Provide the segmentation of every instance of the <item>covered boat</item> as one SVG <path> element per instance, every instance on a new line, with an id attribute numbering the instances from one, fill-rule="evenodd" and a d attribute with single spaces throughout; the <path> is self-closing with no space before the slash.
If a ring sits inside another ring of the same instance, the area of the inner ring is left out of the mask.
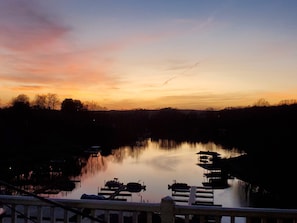
<path id="1" fill-rule="evenodd" d="M 140 192 L 141 190 L 145 190 L 146 188 L 146 186 L 144 185 L 139 184 L 141 183 L 133 182 L 129 182 L 128 184 L 127 182 L 126 189 L 127 191 L 132 192 Z"/>
<path id="2" fill-rule="evenodd" d="M 110 180 L 105 183 L 105 186 L 109 188 L 109 189 L 113 189 L 118 188 L 124 184 L 119 181 L 118 182 L 118 178 L 114 178 L 114 180 Z"/>
<path id="3" fill-rule="evenodd" d="M 175 183 L 177 182 L 173 183 L 172 185 L 168 185 L 168 189 L 170 189 L 174 191 L 179 190 L 189 190 L 190 188 L 190 186 L 188 184 L 184 183 Z"/>

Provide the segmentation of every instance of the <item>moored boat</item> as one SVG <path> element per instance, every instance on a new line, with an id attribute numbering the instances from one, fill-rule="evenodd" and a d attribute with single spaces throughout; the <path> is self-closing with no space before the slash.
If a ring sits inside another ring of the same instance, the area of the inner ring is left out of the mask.
<path id="1" fill-rule="evenodd" d="M 174 191 L 177 190 L 189 190 L 190 188 L 190 186 L 188 184 L 184 183 L 175 183 L 177 182 L 173 183 L 172 185 L 168 185 L 168 189 L 170 189 Z"/>
<path id="2" fill-rule="evenodd" d="M 144 185 L 139 184 L 141 183 L 135 182 L 129 182 L 128 184 L 127 182 L 126 189 L 127 191 L 132 192 L 140 192 L 141 190 L 145 190 L 146 188 L 146 186 Z"/>
<path id="3" fill-rule="evenodd" d="M 115 189 L 120 187 L 124 184 L 119 181 L 118 182 L 118 178 L 114 178 L 113 180 L 110 180 L 105 183 L 105 186 L 109 188 L 110 189 Z"/>

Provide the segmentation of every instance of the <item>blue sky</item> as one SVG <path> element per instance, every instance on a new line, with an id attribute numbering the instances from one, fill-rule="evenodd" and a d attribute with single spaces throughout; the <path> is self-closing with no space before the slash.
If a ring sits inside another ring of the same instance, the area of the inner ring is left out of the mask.
<path id="1" fill-rule="evenodd" d="M 297 99 L 297 1 L 285 0 L 255 1 L 251 0 L 191 1 L 145 1 L 57 0 L 45 1 L 29 0 L 1 0 L 0 8 L 0 105 L 4 105 L 19 94 L 27 94 L 32 101 L 37 94 L 56 93 L 60 99 L 69 98 L 78 99 L 84 102 L 91 101 L 110 109 L 122 109 L 145 108 L 154 109 L 166 107 L 189 109 L 221 108 L 253 105 L 258 100 L 263 98 L 271 104 L 276 104 L 283 100 Z"/>

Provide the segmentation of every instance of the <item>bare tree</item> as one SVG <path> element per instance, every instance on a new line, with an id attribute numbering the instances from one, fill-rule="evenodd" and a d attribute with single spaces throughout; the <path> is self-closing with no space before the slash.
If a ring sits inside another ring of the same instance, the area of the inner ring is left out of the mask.
<path id="1" fill-rule="evenodd" d="M 279 105 L 288 105 L 297 104 L 297 100 L 295 99 L 287 99 L 285 100 L 281 100 L 279 103 Z"/>
<path id="2" fill-rule="evenodd" d="M 254 105 L 254 106 L 261 107 L 270 106 L 270 104 L 266 99 L 262 98 L 261 98 L 257 101 L 256 102 Z"/>
<path id="3" fill-rule="evenodd" d="M 86 101 L 83 103 L 85 108 L 90 111 L 96 111 L 103 110 L 107 110 L 107 108 L 105 107 L 100 106 L 99 104 L 93 101 Z"/>
<path id="4" fill-rule="evenodd" d="M 35 99 L 33 103 L 35 108 L 40 109 L 45 109 L 47 104 L 47 96 L 45 95 L 37 95 L 36 94 Z"/>
<path id="5" fill-rule="evenodd" d="M 48 93 L 47 96 L 47 106 L 48 108 L 53 110 L 57 108 L 57 107 L 60 102 L 58 98 L 57 94 Z"/>

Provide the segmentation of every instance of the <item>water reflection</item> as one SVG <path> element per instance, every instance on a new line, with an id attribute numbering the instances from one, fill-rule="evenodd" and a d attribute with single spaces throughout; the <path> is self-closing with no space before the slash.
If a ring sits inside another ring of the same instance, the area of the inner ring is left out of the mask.
<path id="1" fill-rule="evenodd" d="M 243 153 L 235 148 L 225 148 L 212 142 L 205 143 L 193 142 L 179 142 L 172 140 L 157 140 L 147 139 L 136 141 L 133 145 L 123 146 L 108 152 L 101 148 L 102 152 L 95 151 L 88 149 L 82 149 L 80 154 L 69 154 L 63 157 L 58 156 L 54 159 L 55 155 L 48 160 L 37 159 L 22 163 L 1 163 L 3 169 L 2 173 L 6 173 L 5 179 L 13 185 L 17 187 L 18 190 L 5 191 L 5 193 L 18 194 L 22 194 L 22 190 L 42 196 L 58 198 L 76 199 L 80 199 L 83 194 L 92 195 L 97 195 L 104 187 L 107 181 L 117 178 L 126 185 L 130 182 L 135 182 L 145 185 L 146 190 L 134 193 L 126 200 L 133 202 L 160 202 L 161 198 L 169 195 L 172 196 L 172 191 L 168 189 L 168 186 L 175 182 L 185 183 L 191 186 L 202 187 L 208 179 L 209 170 L 200 165 L 201 159 L 199 152 L 204 151 L 218 153 L 221 158 L 229 158 L 238 156 Z M 248 185 L 236 178 L 227 177 L 226 180 L 227 187 L 217 187 L 214 191 L 214 199 L 213 203 L 228 207 L 250 206 L 250 195 L 246 190 Z M 8 188 L 0 188 L 2 192 Z"/>
<path id="2" fill-rule="evenodd" d="M 89 156 L 86 161 L 86 165 L 82 167 L 80 179 L 81 179 L 80 186 L 71 191 L 66 194 L 61 193 L 60 197 L 79 199 L 82 194 L 97 194 L 104 186 L 107 181 L 116 178 L 124 183 L 133 182 L 139 182 L 145 185 L 147 190 L 134 194 L 127 201 L 144 202 L 159 202 L 165 196 L 171 195 L 171 191 L 168 189 L 168 185 L 174 182 L 184 182 L 192 186 L 203 186 L 202 184 L 206 179 L 205 175 L 206 170 L 197 165 L 199 158 L 196 152 L 203 151 L 210 151 L 219 153 L 224 158 L 237 156 L 242 153 L 235 149 L 226 149 L 211 142 L 207 143 L 188 143 L 186 142 L 178 143 L 172 140 L 163 140 L 153 141 L 149 139 L 131 146 L 121 147 L 112 151 L 111 155 L 105 156 Z M 231 207 L 244 206 L 248 205 L 242 201 L 239 194 L 240 180 L 233 179 L 229 182 L 231 186 L 226 189 L 218 189 L 214 191 L 214 197 L 215 203 Z"/>

